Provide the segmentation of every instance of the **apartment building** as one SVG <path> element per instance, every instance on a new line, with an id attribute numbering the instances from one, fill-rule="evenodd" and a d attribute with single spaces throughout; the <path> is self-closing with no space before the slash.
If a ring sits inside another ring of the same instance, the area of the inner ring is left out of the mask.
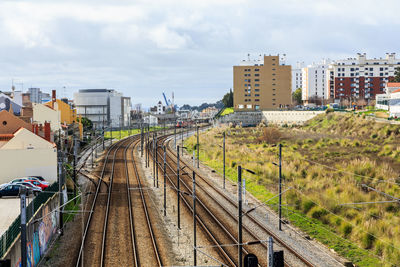
<path id="1" fill-rule="evenodd" d="M 320 105 L 323 104 L 324 100 L 328 98 L 326 91 L 326 76 L 327 70 L 331 61 L 329 59 L 325 60 L 319 63 L 314 63 L 306 67 L 302 68 L 302 99 L 305 104 L 310 104 L 312 103 Z"/>
<path id="2" fill-rule="evenodd" d="M 280 62 L 279 56 L 267 56 L 261 57 L 261 56 L 256 60 L 244 60 L 238 65 L 233 67 L 234 104 L 234 109 L 237 111 L 271 110 L 273 110 L 287 107 L 287 106 L 291 105 L 291 67 Z M 284 62 L 284 56 L 280 59 Z"/>
<path id="3" fill-rule="evenodd" d="M 122 93 L 117 92 L 113 89 L 82 89 L 78 92 L 74 93 L 74 101 L 78 116 L 86 117 L 91 120 L 96 128 L 102 127 L 104 122 L 104 127 L 110 126 L 115 127 L 124 126 L 128 126 L 130 122 L 131 101 L 130 97 L 123 97 Z"/>
<path id="4" fill-rule="evenodd" d="M 292 68 L 292 92 L 299 88 L 302 88 L 303 84 L 303 76 L 302 69 L 304 65 L 304 62 L 297 62 L 296 65 L 296 67 Z"/>
<path id="5" fill-rule="evenodd" d="M 360 99 L 364 99 L 368 102 L 374 99 L 376 95 L 384 93 L 385 85 L 394 75 L 395 69 L 400 66 L 400 59 L 397 59 L 395 53 L 386 53 L 386 58 L 381 58 L 367 59 L 366 54 L 358 53 L 356 58 L 350 58 L 342 60 L 338 60 L 330 64 L 328 69 L 326 86 L 327 96 L 330 99 L 334 99 L 338 101 L 347 100 L 354 101 Z"/>

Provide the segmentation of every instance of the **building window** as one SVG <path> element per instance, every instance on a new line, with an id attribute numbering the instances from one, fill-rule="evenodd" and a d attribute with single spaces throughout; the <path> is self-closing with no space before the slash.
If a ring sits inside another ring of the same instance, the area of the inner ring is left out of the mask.
<path id="1" fill-rule="evenodd" d="M 259 99 L 255 99 L 255 102 L 259 102 Z"/>
<path id="2" fill-rule="evenodd" d="M 257 68 L 253 71 L 259 71 L 259 69 Z"/>
<path id="3" fill-rule="evenodd" d="M 259 94 L 255 94 L 255 97 L 259 97 L 260 95 Z"/>
<path id="4" fill-rule="evenodd" d="M 255 110 L 259 110 L 259 105 L 255 105 Z"/>
<path id="5" fill-rule="evenodd" d="M 247 107 L 245 108 L 251 109 L 252 107 L 252 105 L 250 104 L 245 106 Z"/>
<path id="6" fill-rule="evenodd" d="M 244 105 L 243 104 L 239 104 L 238 107 L 239 109 L 243 109 L 244 107 Z"/>
<path id="7" fill-rule="evenodd" d="M 259 84 L 255 84 L 255 87 L 259 87 Z"/>
<path id="8" fill-rule="evenodd" d="M 259 92 L 261 90 L 259 89 L 255 89 L 255 92 Z"/>
<path id="9" fill-rule="evenodd" d="M 255 82 L 258 82 L 259 80 L 260 79 L 255 79 Z"/>
<path id="10" fill-rule="evenodd" d="M 259 75 L 260 74 L 256 74 L 254 75 L 258 77 Z"/>

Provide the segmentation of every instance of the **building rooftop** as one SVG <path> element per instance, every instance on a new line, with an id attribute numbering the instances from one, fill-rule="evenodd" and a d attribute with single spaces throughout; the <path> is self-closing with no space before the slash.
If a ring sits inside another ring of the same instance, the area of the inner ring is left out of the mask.
<path id="1" fill-rule="evenodd" d="M 107 92 L 111 92 L 116 90 L 112 89 L 80 89 L 79 92 L 82 93 L 94 93 Z"/>
<path id="2" fill-rule="evenodd" d="M 394 83 L 396 82 L 389 82 L 388 84 L 387 82 L 387 87 L 400 87 L 400 82 Z"/>

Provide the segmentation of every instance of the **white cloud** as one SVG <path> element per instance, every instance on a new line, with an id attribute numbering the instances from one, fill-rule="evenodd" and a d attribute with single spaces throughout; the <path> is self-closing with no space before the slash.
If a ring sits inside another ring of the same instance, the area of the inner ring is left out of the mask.
<path id="1" fill-rule="evenodd" d="M 43 87 L 60 84 L 73 84 L 74 88 L 100 86 L 120 89 L 137 99 L 144 92 L 149 98 L 162 87 L 176 92 L 177 99 L 193 99 L 193 93 L 201 91 L 203 95 L 214 99 L 232 86 L 232 65 L 236 64 L 249 52 L 256 54 L 286 53 L 289 62 L 303 61 L 312 62 L 328 56 L 332 58 L 352 55 L 357 52 L 368 52 L 374 57 L 398 50 L 400 21 L 398 13 L 400 2 L 395 0 L 382 0 L 378 2 L 371 0 L 288 0 L 276 1 L 254 0 L 204 0 L 198 1 L 176 0 L 161 0 L 157 1 L 139 0 L 132 1 L 78 0 L 62 1 L 46 0 L 24 1 L 0 1 L 0 88 L 8 87 L 7 81 L 19 76 L 25 83 Z"/>

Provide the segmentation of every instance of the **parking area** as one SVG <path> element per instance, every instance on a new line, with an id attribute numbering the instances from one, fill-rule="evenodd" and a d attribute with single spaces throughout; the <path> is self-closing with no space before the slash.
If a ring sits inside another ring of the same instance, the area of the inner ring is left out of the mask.
<path id="1" fill-rule="evenodd" d="M 20 199 L 16 197 L 2 197 L 0 200 L 0 236 L 5 232 L 12 223 L 18 216 L 20 213 Z M 30 197 L 27 202 L 27 206 L 29 204 L 32 199 L 32 197 Z"/>

